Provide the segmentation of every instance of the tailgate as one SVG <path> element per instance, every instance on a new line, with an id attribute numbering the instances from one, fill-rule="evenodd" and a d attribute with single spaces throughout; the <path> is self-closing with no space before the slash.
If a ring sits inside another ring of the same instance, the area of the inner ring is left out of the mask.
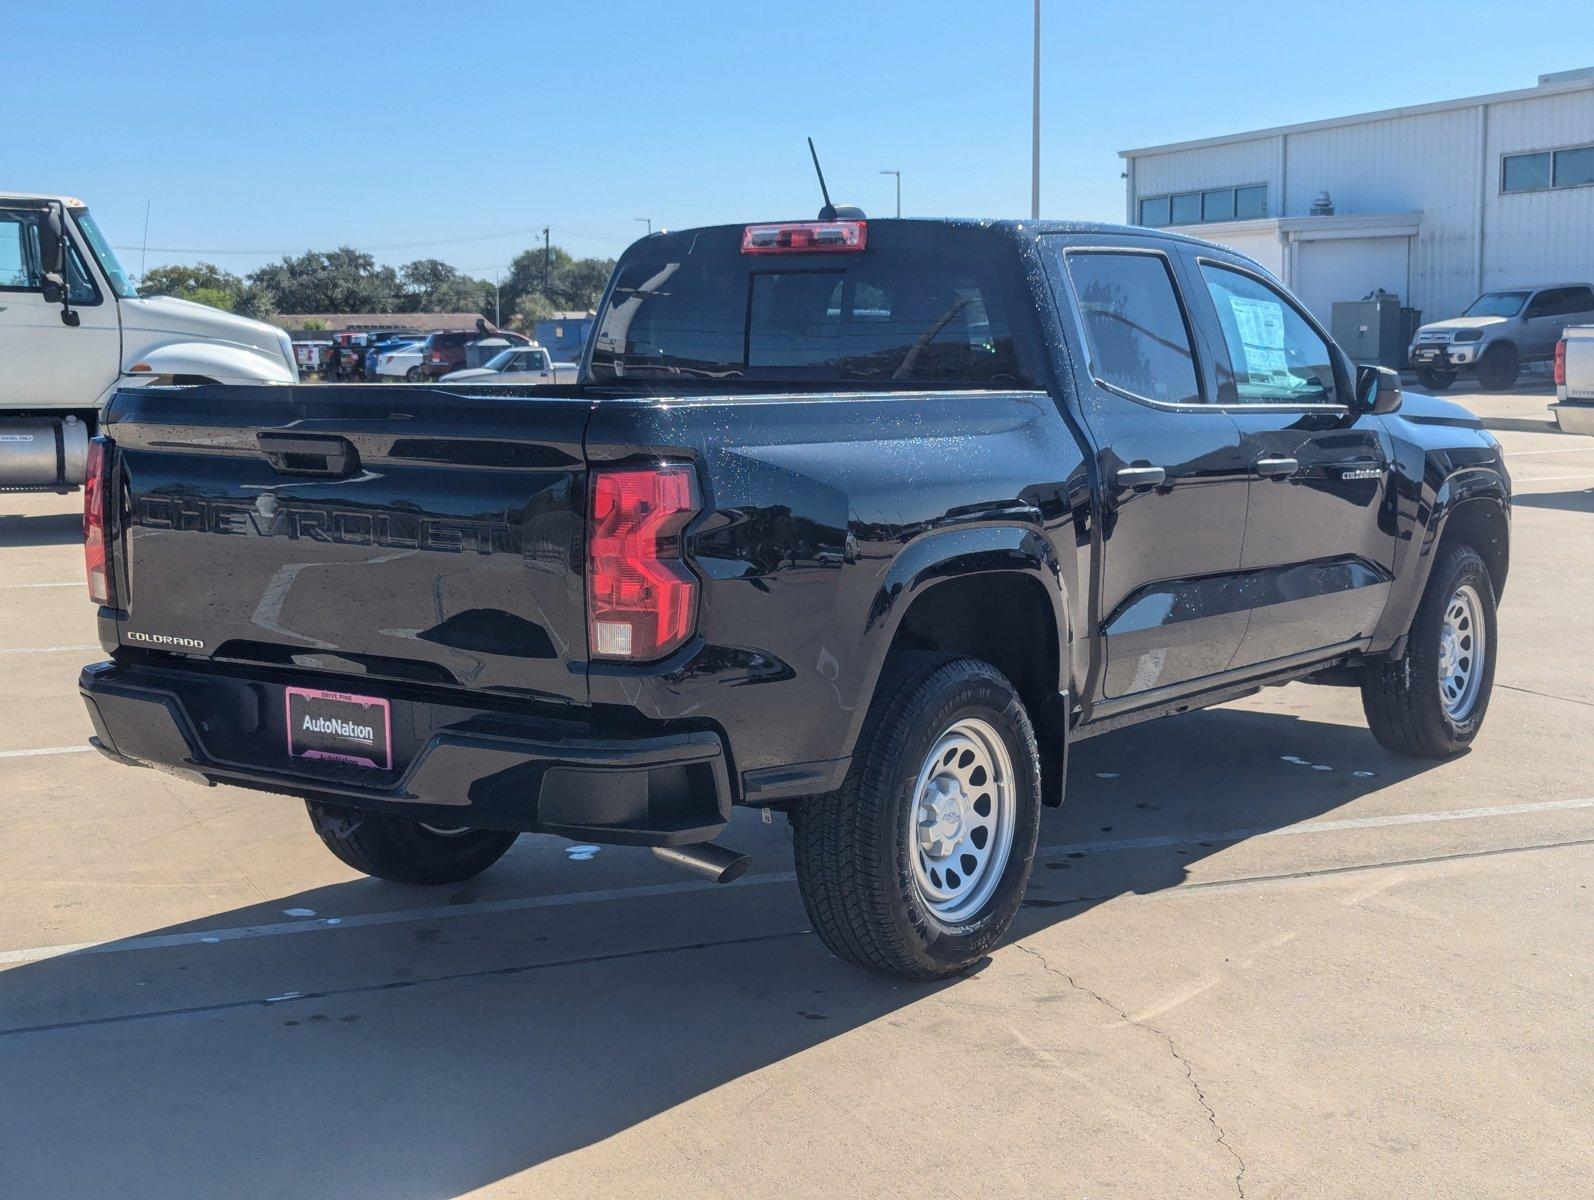
<path id="1" fill-rule="evenodd" d="M 1569 399 L 1594 400 L 1594 328 L 1570 330 L 1566 331 L 1566 351 L 1565 366 L 1566 394 Z"/>
<path id="2" fill-rule="evenodd" d="M 122 645 L 159 648 L 196 656 L 585 702 L 584 467 L 581 445 L 591 402 L 574 396 L 464 396 L 408 386 L 268 388 L 220 387 L 129 389 L 115 398 L 104 430 L 116 444 L 124 487 Z"/>

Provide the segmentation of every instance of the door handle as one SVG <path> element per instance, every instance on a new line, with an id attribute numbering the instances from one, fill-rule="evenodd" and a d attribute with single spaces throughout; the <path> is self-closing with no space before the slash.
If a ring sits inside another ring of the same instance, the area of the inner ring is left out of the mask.
<path id="1" fill-rule="evenodd" d="M 1299 468 L 1298 460 L 1292 457 L 1264 457 L 1256 460 L 1253 465 L 1256 472 L 1263 477 L 1276 478 L 1286 478 L 1295 474 Z"/>
<path id="2" fill-rule="evenodd" d="M 283 474 L 314 475 L 341 477 L 354 473 L 359 464 L 355 447 L 343 437 L 334 435 L 300 435 L 263 431 L 257 434 L 257 442 L 274 470 Z"/>
<path id="3" fill-rule="evenodd" d="M 1133 489 L 1159 486 L 1166 481 L 1166 469 L 1159 466 L 1127 466 L 1117 468 L 1114 474 L 1114 481 L 1118 486 Z"/>

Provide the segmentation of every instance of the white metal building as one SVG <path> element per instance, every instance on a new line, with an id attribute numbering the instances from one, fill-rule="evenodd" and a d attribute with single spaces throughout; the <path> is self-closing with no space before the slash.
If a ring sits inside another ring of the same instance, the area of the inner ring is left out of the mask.
<path id="1" fill-rule="evenodd" d="M 1483 290 L 1511 285 L 1594 279 L 1594 68 L 1543 76 L 1533 88 L 1125 151 L 1129 223 L 1172 227 L 1234 248 L 1264 264 L 1291 287 L 1326 325 L 1335 300 L 1359 300 L 1378 287 L 1423 311 L 1425 321 L 1456 315 Z M 1312 215 L 1324 197 L 1332 204 L 1332 215 Z"/>

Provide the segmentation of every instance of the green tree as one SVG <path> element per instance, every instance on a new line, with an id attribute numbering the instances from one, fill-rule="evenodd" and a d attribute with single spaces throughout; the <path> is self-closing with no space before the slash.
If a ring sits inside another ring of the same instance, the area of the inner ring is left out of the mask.
<path id="1" fill-rule="evenodd" d="M 191 265 L 171 265 L 154 268 L 140 278 L 140 292 L 145 295 L 157 296 L 161 295 L 192 299 L 195 293 L 201 291 L 225 293 L 230 297 L 235 296 L 245 286 L 242 279 L 209 263 L 203 262 Z M 216 307 L 232 307 L 230 303 L 225 305 L 217 304 Z"/>
<path id="2" fill-rule="evenodd" d="M 378 266 L 371 255 L 345 246 L 326 252 L 310 251 L 263 267 L 248 277 L 248 282 L 266 291 L 277 310 L 285 312 L 385 313 L 397 310 L 402 293 L 397 274 L 392 267 Z"/>
<path id="3" fill-rule="evenodd" d="M 559 246 L 553 246 L 545 253 L 540 247 L 525 251 L 514 259 L 502 288 L 503 309 L 525 319 L 527 313 L 535 313 L 534 320 L 556 311 L 583 311 L 595 308 L 614 265 L 614 260 L 591 258 L 576 259 Z"/>
<path id="4" fill-rule="evenodd" d="M 422 259 L 405 265 L 398 273 L 402 288 L 402 311 L 413 312 L 471 312 L 482 311 L 484 283 L 463 274 L 449 264 L 436 259 Z"/>

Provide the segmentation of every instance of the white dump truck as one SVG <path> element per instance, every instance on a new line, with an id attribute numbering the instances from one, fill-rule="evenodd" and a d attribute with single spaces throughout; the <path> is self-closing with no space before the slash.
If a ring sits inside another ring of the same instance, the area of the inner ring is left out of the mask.
<path id="1" fill-rule="evenodd" d="M 67 196 L 0 191 L 0 487 L 71 487 L 83 482 L 89 437 L 96 431 L 100 408 L 117 386 L 203 382 L 267 384 L 298 381 L 293 347 L 286 333 L 270 325 L 177 298 L 140 296 L 83 202 Z"/>

